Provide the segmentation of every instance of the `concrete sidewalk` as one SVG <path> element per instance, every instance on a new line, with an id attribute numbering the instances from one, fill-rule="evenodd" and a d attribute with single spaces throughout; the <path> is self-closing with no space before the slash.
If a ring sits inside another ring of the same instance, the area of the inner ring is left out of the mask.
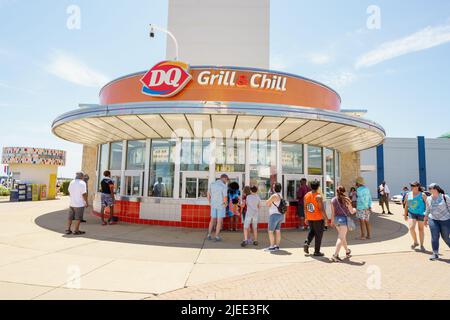
<path id="1" fill-rule="evenodd" d="M 263 250 L 268 244 L 266 230 L 261 230 L 259 247 L 240 248 L 241 233 L 223 232 L 223 242 L 217 243 L 205 241 L 205 231 L 164 227 L 120 224 L 113 226 L 101 226 L 97 218 L 87 214 L 88 223 L 81 226 L 87 233 L 83 236 L 64 236 L 68 198 L 51 201 L 15 203 L 1 202 L 0 208 L 0 299 L 190 299 L 194 298 L 237 299 L 253 298 L 268 299 L 330 299 L 429 298 L 449 299 L 450 295 L 449 251 L 442 242 L 442 260 L 433 262 L 428 261 L 428 253 L 414 252 L 409 248 L 411 242 L 407 227 L 401 215 L 402 207 L 392 204 L 395 216 L 373 215 L 372 220 L 374 226 L 372 239 L 367 241 L 353 240 L 357 234 L 353 232 L 349 236 L 349 242 L 354 257 L 347 263 L 329 264 L 326 259 L 315 259 L 305 256 L 301 247 L 306 236 L 305 232 L 293 230 L 283 232 L 282 250 L 274 255 Z M 330 258 L 337 235 L 333 229 L 325 233 L 323 251 Z M 430 235 L 427 229 L 425 247 L 430 250 Z"/>

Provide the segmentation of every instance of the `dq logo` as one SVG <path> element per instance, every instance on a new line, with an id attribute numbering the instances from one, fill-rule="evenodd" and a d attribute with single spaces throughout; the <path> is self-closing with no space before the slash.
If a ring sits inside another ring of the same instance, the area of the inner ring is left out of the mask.
<path id="1" fill-rule="evenodd" d="M 159 97 L 169 97 L 176 94 L 186 86 L 186 84 L 193 78 L 189 72 L 189 65 L 185 63 L 176 61 L 164 61 L 157 64 L 148 71 L 140 80 L 143 85 L 142 93 L 152 96 Z"/>

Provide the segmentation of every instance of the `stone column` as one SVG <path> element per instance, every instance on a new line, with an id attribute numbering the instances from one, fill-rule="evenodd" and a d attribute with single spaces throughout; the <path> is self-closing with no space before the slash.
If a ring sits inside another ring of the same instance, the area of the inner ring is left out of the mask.
<path id="1" fill-rule="evenodd" d="M 361 175 L 360 168 L 360 152 L 349 152 L 347 153 L 341 153 L 341 184 L 345 187 L 348 192 L 352 186 L 354 186 L 356 178 Z"/>
<path id="2" fill-rule="evenodd" d="M 96 186 L 96 182 L 97 178 L 96 176 L 97 154 L 97 146 L 93 146 L 83 145 L 82 166 L 82 170 L 84 173 L 89 175 L 88 188 L 88 197 L 89 205 L 92 205 L 95 194 L 97 189 Z"/>

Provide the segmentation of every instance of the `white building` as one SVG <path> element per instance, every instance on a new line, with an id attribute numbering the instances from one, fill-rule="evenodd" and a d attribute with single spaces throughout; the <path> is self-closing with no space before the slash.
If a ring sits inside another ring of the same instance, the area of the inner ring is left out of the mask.
<path id="1" fill-rule="evenodd" d="M 420 137 L 415 138 L 386 138 L 382 145 L 361 152 L 361 174 L 365 179 L 367 185 L 370 189 L 374 198 L 377 197 L 377 187 L 384 179 L 391 190 L 391 195 L 399 194 L 404 186 L 408 186 L 411 181 L 420 181 L 424 186 L 433 182 L 438 183 L 445 191 L 450 191 L 450 139 L 443 138 L 431 139 Z"/>

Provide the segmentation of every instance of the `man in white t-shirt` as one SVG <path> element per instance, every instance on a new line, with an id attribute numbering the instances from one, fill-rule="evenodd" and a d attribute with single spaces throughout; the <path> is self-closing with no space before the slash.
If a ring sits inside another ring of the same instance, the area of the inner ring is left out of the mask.
<path id="1" fill-rule="evenodd" d="M 68 188 L 69 193 L 70 197 L 70 205 L 68 217 L 67 229 L 65 233 L 68 235 L 70 234 L 79 235 L 86 233 L 79 230 L 79 226 L 84 213 L 84 209 L 88 207 L 87 190 L 86 182 L 83 180 L 84 176 L 84 172 L 77 172 L 75 180 L 71 181 Z M 72 233 L 71 229 L 72 223 L 74 221 L 74 230 Z"/>
<path id="2" fill-rule="evenodd" d="M 390 192 L 389 188 L 385 181 L 383 181 L 379 187 L 380 203 L 380 205 L 383 211 L 382 210 L 382 214 L 385 214 L 384 206 L 385 204 L 389 214 L 390 215 L 394 214 L 390 212 L 389 204 L 389 200 Z"/>

